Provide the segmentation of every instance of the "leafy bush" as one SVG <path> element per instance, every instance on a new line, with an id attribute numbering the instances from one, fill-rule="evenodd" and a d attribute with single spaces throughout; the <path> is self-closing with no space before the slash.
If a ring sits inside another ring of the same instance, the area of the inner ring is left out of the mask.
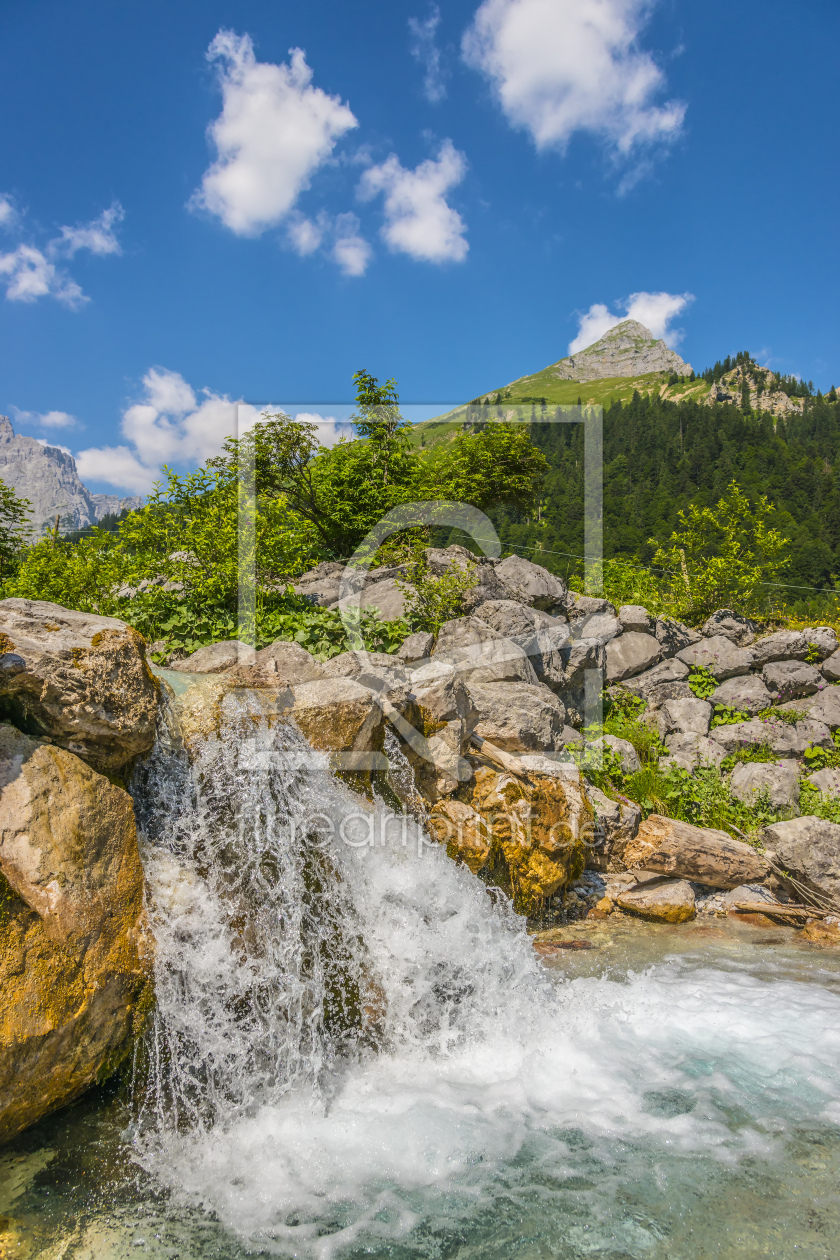
<path id="1" fill-rule="evenodd" d="M 688 685 L 695 696 L 702 699 L 708 699 L 717 688 L 719 684 L 717 680 L 708 668 L 703 666 L 696 666 L 691 669 L 688 680 Z"/>
<path id="2" fill-rule="evenodd" d="M 476 565 L 471 562 L 461 565 L 457 562 L 450 565 L 442 574 L 436 575 L 430 569 L 424 552 L 415 552 L 407 562 L 405 579 L 397 579 L 397 584 L 406 597 L 407 617 L 413 629 L 430 631 L 437 634 L 444 622 L 463 613 L 465 595 L 478 584 Z"/>
<path id="3" fill-rule="evenodd" d="M 803 816 L 812 815 L 840 825 L 840 799 L 822 793 L 812 784 L 802 781 L 800 785 L 800 811 Z"/>
<path id="4" fill-rule="evenodd" d="M 730 725 L 749 720 L 749 715 L 744 712 L 736 710 L 724 705 L 715 705 L 714 712 L 711 719 L 711 727 L 712 729 L 725 725 Z"/>

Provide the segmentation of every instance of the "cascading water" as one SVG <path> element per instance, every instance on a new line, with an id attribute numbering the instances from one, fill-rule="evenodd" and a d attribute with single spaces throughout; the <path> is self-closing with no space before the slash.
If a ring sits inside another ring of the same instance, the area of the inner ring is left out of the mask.
<path id="1" fill-rule="evenodd" d="M 753 948 L 705 959 L 675 956 L 637 973 L 584 975 L 568 982 L 536 962 L 521 920 L 427 838 L 420 824 L 352 794 L 290 726 L 266 721 L 256 692 L 227 696 L 220 732 L 206 740 L 191 765 L 163 741 L 144 770 L 138 793 L 157 954 L 157 1009 L 138 1077 L 139 1109 L 132 1136 L 136 1158 L 183 1210 L 202 1208 L 250 1252 L 285 1255 L 494 1256 L 739 1255 L 721 1224 L 743 1199 L 745 1169 L 778 1167 L 792 1133 L 809 1130 L 835 1176 L 840 1145 L 840 1001 L 836 970 L 804 975 Z M 687 1208 L 710 1194 L 719 1200 L 703 1249 L 673 1250 Z"/>

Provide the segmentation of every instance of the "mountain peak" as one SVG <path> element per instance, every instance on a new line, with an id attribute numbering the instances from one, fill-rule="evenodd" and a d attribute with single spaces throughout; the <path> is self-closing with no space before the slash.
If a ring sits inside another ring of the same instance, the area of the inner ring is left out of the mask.
<path id="1" fill-rule="evenodd" d="M 584 382 L 605 378 L 628 377 L 658 372 L 675 372 L 681 375 L 690 375 L 692 368 L 661 339 L 655 339 L 651 331 L 636 320 L 627 319 L 612 327 L 597 341 L 585 349 L 563 359 L 548 370 L 560 379 Z"/>

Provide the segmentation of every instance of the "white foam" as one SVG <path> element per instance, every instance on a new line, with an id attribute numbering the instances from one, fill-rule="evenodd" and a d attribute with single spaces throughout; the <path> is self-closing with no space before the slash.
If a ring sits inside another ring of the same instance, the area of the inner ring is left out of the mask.
<path id="1" fill-rule="evenodd" d="M 557 1177 L 571 1164 L 568 1133 L 582 1130 L 606 1167 L 626 1143 L 672 1155 L 733 1162 L 748 1154 L 772 1158 L 779 1136 L 799 1118 L 840 1118 L 840 995 L 818 985 L 774 978 L 747 966 L 704 967 L 673 959 L 625 979 L 553 979 L 536 961 L 520 920 L 491 902 L 482 884 L 436 847 L 397 842 L 371 848 L 330 848 L 337 879 L 329 895 L 352 945 L 351 973 L 361 982 L 374 977 L 387 1007 L 378 1024 L 379 1050 L 331 1043 L 322 1020 L 325 978 L 306 956 L 300 906 L 304 858 L 299 825 L 309 808 L 339 818 L 359 802 L 330 777 L 322 758 L 292 772 L 278 752 L 269 780 L 243 780 L 223 743 L 210 747 L 196 771 L 195 793 L 170 840 L 191 875 L 179 891 L 174 858 L 150 849 L 147 867 L 155 893 L 160 1013 L 156 1044 L 180 1059 L 173 1076 L 161 1067 L 155 1100 L 136 1136 L 138 1159 L 183 1201 L 204 1206 L 247 1244 L 287 1255 L 331 1256 L 358 1240 L 401 1238 L 421 1221 L 492 1199 L 514 1159 L 547 1160 Z M 270 888 L 249 946 L 239 918 L 260 867 L 254 852 L 270 856 L 284 888 Z M 246 811 L 212 849 L 207 803 L 210 781 L 240 795 Z M 235 842 L 242 844 L 232 911 L 223 852 Z"/>

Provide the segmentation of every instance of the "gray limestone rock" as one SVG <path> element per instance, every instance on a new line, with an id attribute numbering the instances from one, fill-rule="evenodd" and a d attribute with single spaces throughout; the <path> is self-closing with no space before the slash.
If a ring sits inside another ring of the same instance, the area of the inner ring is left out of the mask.
<path id="1" fill-rule="evenodd" d="M 339 610 L 358 606 L 365 610 L 377 610 L 381 621 L 400 620 L 406 613 L 406 597 L 393 576 L 368 584 L 360 594 L 352 594 L 342 598 L 336 606 Z"/>
<path id="2" fill-rule="evenodd" d="M 625 774 L 632 774 L 638 772 L 641 768 L 641 763 L 637 753 L 631 742 L 613 735 L 608 734 L 587 743 L 584 765 L 597 769 L 602 758 L 604 749 L 609 749 L 617 756 L 621 764 L 622 769 Z"/>
<path id="3" fill-rule="evenodd" d="M 763 791 L 767 791 L 773 809 L 797 809 L 799 802 L 799 774 L 797 762 L 789 758 L 776 762 L 737 763 L 730 776 L 730 787 L 734 797 L 748 804 L 754 804 Z"/>
<path id="4" fill-rule="evenodd" d="M 297 643 L 284 640 L 277 640 L 256 653 L 250 661 L 245 661 L 235 666 L 235 680 L 242 685 L 277 689 L 320 680 L 325 677 L 324 668 L 307 650 Z"/>
<path id="5" fill-rule="evenodd" d="M 182 672 L 209 674 L 221 673 L 238 664 L 253 664 L 256 653 L 254 648 L 238 640 L 229 640 L 216 643 L 199 649 L 186 658 L 172 660 L 170 668 Z"/>
<path id="6" fill-rule="evenodd" d="M 815 667 L 804 662 L 791 660 L 772 662 L 765 665 L 762 670 L 762 678 L 774 700 L 786 701 L 814 694 L 823 686 L 823 680 L 821 674 Z"/>
<path id="7" fill-rule="evenodd" d="M 840 686 L 828 686 L 816 694 L 796 700 L 789 701 L 778 706 L 782 711 L 796 711 L 804 713 L 809 717 L 830 727 L 835 728 L 840 726 Z"/>
<path id="8" fill-rule="evenodd" d="M 608 871 L 616 865 L 616 856 L 636 835 L 641 822 L 642 812 L 638 804 L 629 800 L 613 801 L 597 788 L 587 782 L 586 792 L 596 816 L 595 834 L 587 845 L 586 868 Z"/>
<path id="9" fill-rule="evenodd" d="M 644 672 L 637 675 L 623 682 L 623 686 L 634 694 L 647 698 L 653 689 L 661 685 L 676 682 L 682 682 L 688 678 L 689 672 L 688 666 L 683 662 L 677 659 L 669 659 L 663 661 Z"/>
<path id="10" fill-rule="evenodd" d="M 749 646 L 755 639 L 760 627 L 758 623 L 740 615 L 729 609 L 719 609 L 710 615 L 702 628 L 703 636 L 709 638 L 717 636 L 722 636 L 739 646 L 744 647 Z"/>
<path id="11" fill-rule="evenodd" d="M 840 769 L 826 767 L 808 776 L 806 781 L 827 796 L 840 798 Z"/>
<path id="12" fill-rule="evenodd" d="M 618 618 L 624 633 L 630 631 L 648 634 L 653 630 L 654 620 L 644 607 L 635 605 L 622 605 L 618 611 Z"/>
<path id="13" fill-rule="evenodd" d="M 565 708 L 561 701 L 546 687 L 517 682 L 478 684 L 471 682 L 469 686 L 470 695 L 479 717 L 474 733 L 505 751 L 516 753 L 554 752 L 563 746 L 561 742 L 565 719 Z"/>
<path id="14" fill-rule="evenodd" d="M 574 597 L 567 609 L 568 619 L 574 624 L 581 618 L 596 614 L 607 614 L 613 617 L 617 616 L 615 606 L 603 598 L 578 594 L 574 592 L 568 592 L 570 600 Z"/>
<path id="15" fill-rule="evenodd" d="M 606 650 L 606 677 L 609 682 L 618 682 L 648 670 L 659 659 L 660 651 L 659 644 L 653 635 L 634 632 L 627 632 L 607 643 Z"/>
<path id="16" fill-rule="evenodd" d="M 675 732 L 683 734 L 708 735 L 713 707 L 708 702 L 693 697 L 689 699 L 676 699 L 666 700 L 660 711 L 664 719 L 665 733 Z"/>
<path id="17" fill-rule="evenodd" d="M 806 816 L 765 827 L 761 837 L 766 849 L 775 854 L 776 864 L 802 881 L 840 899 L 840 826 L 814 816 Z"/>
<path id="18" fill-rule="evenodd" d="M 709 670 L 718 681 L 722 681 L 730 677 L 748 673 L 752 663 L 751 650 L 738 647 L 724 636 L 715 636 L 686 647 L 677 653 L 677 658 L 690 667 L 703 667 Z"/>
<path id="19" fill-rule="evenodd" d="M 657 618 L 655 625 L 655 636 L 660 645 L 661 657 L 670 659 L 683 649 L 701 640 L 702 636 L 696 631 L 674 620 Z"/>
<path id="20" fill-rule="evenodd" d="M 656 372 L 675 372 L 681 375 L 690 375 L 692 369 L 677 353 L 668 348 L 664 340 L 655 340 L 652 332 L 638 321 L 627 319 L 617 324 L 592 345 L 561 360 L 549 370 L 560 379 L 585 382 L 619 376 L 627 377 Z"/>
<path id="21" fill-rule="evenodd" d="M 802 631 L 780 630 L 757 640 L 752 646 L 754 658 L 754 667 L 759 668 L 772 662 L 788 660 L 804 661 L 809 657 L 815 657 L 820 660 L 831 657 L 837 648 L 837 640 L 834 631 L 826 627 L 814 627 Z"/>
<path id="22" fill-rule="evenodd" d="M 765 745 L 779 757 L 802 757 L 807 746 L 832 748 L 833 744 L 828 726 L 807 718 L 792 725 L 776 718 L 767 718 L 720 726 L 711 731 L 711 739 L 722 747 L 727 755 L 742 749 Z"/>
<path id="23" fill-rule="evenodd" d="M 434 636 L 427 632 L 417 632 L 405 638 L 396 656 L 406 665 L 412 665 L 430 657 L 434 643 Z"/>
<path id="24" fill-rule="evenodd" d="M 716 741 L 696 734 L 673 733 L 666 737 L 665 742 L 669 755 L 660 761 L 661 768 L 666 769 L 671 765 L 675 765 L 692 773 L 701 764 L 720 765 L 726 755 L 724 748 Z"/>
<path id="25" fill-rule="evenodd" d="M 405 664 L 398 656 L 385 653 L 360 650 L 349 650 L 332 658 L 320 666 L 320 675 L 326 677 L 351 677 L 376 691 L 387 691 L 406 685 L 407 675 Z"/>
<path id="26" fill-rule="evenodd" d="M 840 649 L 832 654 L 822 662 L 821 669 L 822 676 L 830 682 L 836 682 L 840 681 Z"/>
<path id="27" fill-rule="evenodd" d="M 495 578 L 509 591 L 509 597 L 522 603 L 546 611 L 561 610 L 565 607 L 567 596 L 567 586 L 561 579 L 548 572 L 545 568 L 519 556 L 513 555 L 508 557 L 495 567 Z"/>
<path id="28" fill-rule="evenodd" d="M 772 698 L 767 688 L 760 678 L 754 675 L 740 675 L 728 679 L 721 683 L 711 695 L 712 704 L 723 706 L 753 716 L 771 705 Z"/>
<path id="29" fill-rule="evenodd" d="M 477 684 L 495 682 L 523 682 L 536 684 L 538 679 L 525 651 L 517 644 L 501 635 L 486 623 L 476 617 L 462 617 L 445 622 L 440 630 L 432 659 L 452 663 L 465 678 Z"/>
<path id="30" fill-rule="evenodd" d="M 577 638 L 598 639 L 601 643 L 606 644 L 621 634 L 621 626 L 617 617 L 608 612 L 599 612 L 585 615 L 576 619 L 571 627 L 572 637 Z"/>
<path id="31" fill-rule="evenodd" d="M 535 631 L 544 627 L 564 626 L 568 637 L 568 628 L 564 620 L 511 599 L 485 601 L 481 606 L 480 619 L 488 624 L 499 633 L 511 638 L 532 635 Z"/>

